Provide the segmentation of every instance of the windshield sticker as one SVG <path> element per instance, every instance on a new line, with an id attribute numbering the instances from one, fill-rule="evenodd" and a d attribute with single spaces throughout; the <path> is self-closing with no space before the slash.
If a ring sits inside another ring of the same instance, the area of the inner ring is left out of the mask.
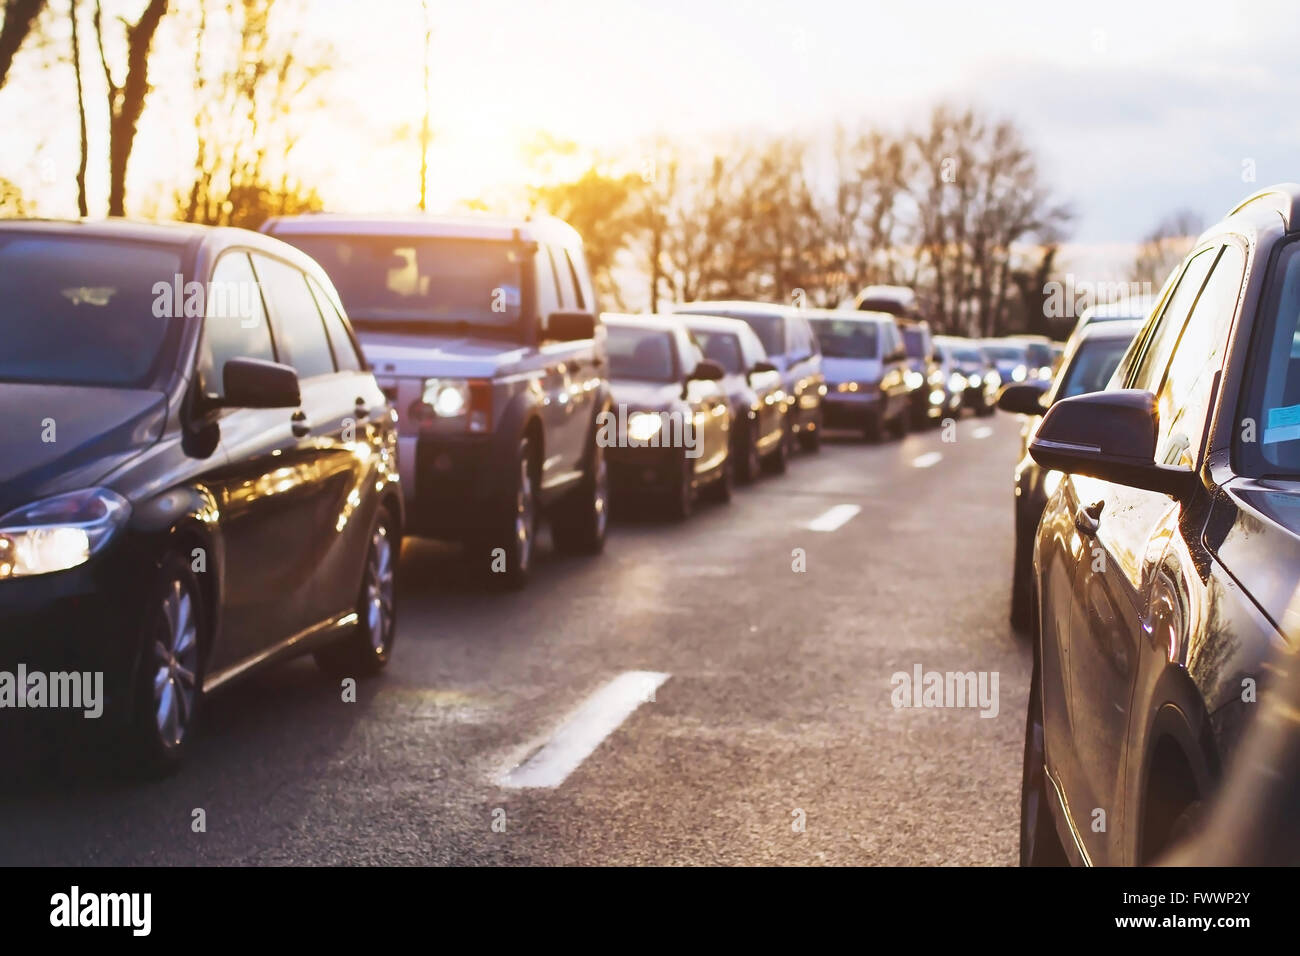
<path id="1" fill-rule="evenodd" d="M 1263 436 L 1263 444 L 1272 444 L 1300 439 L 1300 404 L 1269 409 L 1266 426 Z"/>

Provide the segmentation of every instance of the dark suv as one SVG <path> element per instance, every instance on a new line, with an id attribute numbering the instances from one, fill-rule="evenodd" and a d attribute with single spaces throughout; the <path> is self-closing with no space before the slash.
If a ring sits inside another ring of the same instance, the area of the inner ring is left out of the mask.
<path id="1" fill-rule="evenodd" d="M 1300 185 L 1288 184 L 1254 194 L 1203 235 L 1173 275 L 1105 390 L 1056 401 L 1045 414 L 1028 448 L 1039 466 L 1065 474 L 1052 490 L 1036 535 L 1034 570 L 1038 633 L 1026 733 L 1021 822 L 1021 862 L 1146 863 L 1198 824 L 1198 817 L 1278 672 L 1267 664 L 1275 650 L 1296 647 L 1295 597 L 1300 586 Z"/>
<path id="2" fill-rule="evenodd" d="M 0 710 L 0 735 L 83 740 L 69 729 L 113 731 L 107 752 L 119 763 L 135 758 L 152 771 L 177 766 L 189 745 L 204 695 L 261 665 L 309 650 L 334 675 L 358 677 L 385 665 L 395 636 L 394 576 L 404 514 L 397 473 L 395 425 L 386 401 L 362 357 L 330 280 L 314 261 L 283 243 L 243 230 L 112 222 L 0 224 L 0 490 L 0 672 L 35 674 L 94 698 L 100 721 L 70 710 Z M 17 728 L 16 714 L 32 717 L 33 725 Z M 77 687 L 92 676 L 102 687 Z"/>
<path id="3" fill-rule="evenodd" d="M 322 263 L 338 287 L 381 386 L 399 409 L 401 457 L 412 534 L 462 541 L 488 579 L 521 588 L 530 576 L 538 519 L 548 515 L 555 545 L 572 552 L 595 553 L 603 548 L 607 521 L 607 475 L 604 454 L 596 439 L 597 419 L 610 403 L 603 330 L 580 236 L 560 220 L 430 217 L 359 219 L 322 215 L 270 220 L 264 230 L 301 248 Z"/>

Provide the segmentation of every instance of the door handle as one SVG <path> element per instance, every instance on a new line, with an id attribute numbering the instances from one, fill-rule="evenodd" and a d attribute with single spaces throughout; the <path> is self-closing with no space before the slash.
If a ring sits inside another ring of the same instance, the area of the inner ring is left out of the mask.
<path id="1" fill-rule="evenodd" d="M 369 417 L 369 404 L 364 397 L 357 397 L 355 401 L 355 416 L 357 420 L 363 420 Z"/>
<path id="2" fill-rule="evenodd" d="M 300 409 L 293 413 L 291 417 L 291 429 L 293 434 L 297 437 L 304 437 L 309 434 L 311 429 L 307 422 L 307 417 L 304 411 Z"/>
<path id="3" fill-rule="evenodd" d="M 1085 535 L 1090 537 L 1096 535 L 1099 529 L 1102 512 L 1105 504 L 1103 499 L 1085 507 L 1081 506 L 1076 512 L 1074 520 L 1076 528 Z"/>

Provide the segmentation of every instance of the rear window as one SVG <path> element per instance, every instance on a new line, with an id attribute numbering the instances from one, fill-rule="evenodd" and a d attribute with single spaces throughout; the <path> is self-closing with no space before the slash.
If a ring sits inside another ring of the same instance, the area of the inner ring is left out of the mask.
<path id="1" fill-rule="evenodd" d="M 816 334 L 824 356 L 832 358 L 846 358 L 873 359 L 878 357 L 880 333 L 878 324 L 874 322 L 832 319 L 811 319 L 811 324 Z"/>
<path id="2" fill-rule="evenodd" d="M 164 245 L 105 239 L 10 233 L 0 238 L 0 381 L 130 388 L 143 388 L 152 383 L 175 353 L 187 294 L 182 281 L 179 297 L 175 293 L 183 262 L 178 250 Z"/>

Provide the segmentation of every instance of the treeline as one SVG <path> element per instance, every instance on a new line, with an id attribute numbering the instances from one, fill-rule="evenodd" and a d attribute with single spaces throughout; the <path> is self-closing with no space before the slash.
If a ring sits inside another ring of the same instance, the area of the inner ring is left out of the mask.
<path id="1" fill-rule="evenodd" d="M 1043 312 L 1044 295 L 1071 212 L 1045 184 L 1034 156 L 1014 123 L 944 104 L 934 107 L 923 126 L 900 132 L 839 129 L 823 141 L 792 136 L 737 142 L 703 153 L 661 140 L 646 152 L 637 170 L 611 162 L 595 163 L 578 178 L 532 189 L 533 205 L 571 221 L 583 234 L 604 291 L 618 301 L 621 269 L 633 269 L 646 276 L 651 309 L 670 301 L 736 297 L 834 307 L 870 283 L 913 286 L 940 328 L 979 336 L 1018 331 L 1058 333 Z"/>

